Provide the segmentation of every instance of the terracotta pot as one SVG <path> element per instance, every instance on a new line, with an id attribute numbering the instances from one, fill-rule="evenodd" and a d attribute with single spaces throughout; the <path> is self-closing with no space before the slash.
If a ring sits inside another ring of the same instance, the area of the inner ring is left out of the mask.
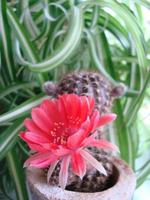
<path id="1" fill-rule="evenodd" d="M 29 189 L 31 194 L 32 200 L 130 200 L 132 197 L 136 184 L 136 179 L 135 175 L 130 167 L 123 161 L 115 157 L 114 157 L 110 160 L 112 160 L 114 167 L 114 171 L 112 180 L 108 189 L 100 192 L 90 193 L 75 192 L 73 191 L 63 190 L 60 188 L 56 186 L 52 186 L 48 185 L 46 181 L 46 177 L 43 174 L 42 170 L 32 169 L 27 169 L 27 178 Z"/>

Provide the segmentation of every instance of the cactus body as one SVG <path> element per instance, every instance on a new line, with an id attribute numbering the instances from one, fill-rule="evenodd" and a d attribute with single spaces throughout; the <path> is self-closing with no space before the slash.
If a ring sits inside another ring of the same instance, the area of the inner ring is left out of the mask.
<path id="1" fill-rule="evenodd" d="M 74 73 L 70 74 L 65 77 L 57 84 L 51 83 L 53 82 L 48 82 L 44 85 L 44 89 L 47 94 L 51 96 L 56 98 L 59 95 L 61 95 L 65 93 L 74 93 L 78 95 L 80 95 L 93 96 L 95 100 L 95 109 L 96 107 L 99 111 L 101 115 L 102 114 L 110 112 L 111 107 L 113 99 L 118 96 L 120 96 L 123 92 L 123 91 L 122 87 L 117 88 L 112 86 L 104 77 L 97 73 L 93 72 L 86 72 L 82 71 L 84 72 Z"/>
<path id="2" fill-rule="evenodd" d="M 67 93 L 74 93 L 78 95 L 83 95 L 90 96 L 94 97 L 95 101 L 95 107 L 100 113 L 100 115 L 110 112 L 113 100 L 118 96 L 122 95 L 124 91 L 122 86 L 116 87 L 114 88 L 104 77 L 97 73 L 93 72 L 81 72 L 75 73 L 70 74 L 65 77 L 57 84 L 53 84 L 52 82 L 48 82 L 44 85 L 44 89 L 47 94 L 56 99 L 60 95 Z M 107 188 L 109 184 L 113 171 L 113 164 L 109 161 L 109 157 L 108 153 L 92 148 L 93 156 L 102 163 L 107 172 L 107 176 L 102 175 L 98 171 L 94 169 L 89 167 L 89 168 L 86 174 L 81 181 L 80 178 L 72 173 L 70 169 L 67 185 L 67 189 L 70 190 L 84 192 L 92 192 L 101 191 Z M 50 180 L 50 185 L 58 185 L 60 165 L 58 164 L 54 171 Z M 48 169 L 44 172 L 47 174 Z"/>

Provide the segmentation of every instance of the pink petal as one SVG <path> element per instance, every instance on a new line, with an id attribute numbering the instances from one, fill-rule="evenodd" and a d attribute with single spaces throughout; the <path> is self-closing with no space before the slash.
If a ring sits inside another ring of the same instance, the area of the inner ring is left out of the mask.
<path id="1" fill-rule="evenodd" d="M 79 96 L 75 95 L 76 94 L 72 94 L 68 96 L 70 97 L 68 98 L 67 99 L 67 113 L 70 117 L 71 115 L 73 119 L 74 119 L 79 116 L 80 111 L 81 107 L 80 104 L 80 100 Z"/>
<path id="2" fill-rule="evenodd" d="M 72 153 L 72 151 L 71 150 L 64 147 L 60 145 L 60 147 L 59 145 L 57 149 L 53 151 L 54 154 L 60 157 L 63 156 L 65 156 Z"/>
<path id="3" fill-rule="evenodd" d="M 89 114 L 90 116 L 93 111 L 95 105 L 95 101 L 93 97 L 89 96 L 88 97 L 88 98 L 90 106 Z"/>
<path id="4" fill-rule="evenodd" d="M 82 129 L 81 129 L 76 133 L 74 134 L 69 137 L 68 138 L 67 142 L 67 146 L 72 149 L 79 147 L 81 142 L 82 142 L 83 138 L 82 136 L 83 136 L 85 131 Z"/>
<path id="5" fill-rule="evenodd" d="M 60 121 L 59 120 L 59 114 L 61 113 L 58 113 L 58 107 L 57 103 L 58 105 L 58 100 L 44 100 L 40 106 L 47 115 L 49 119 L 52 123 Z"/>
<path id="6" fill-rule="evenodd" d="M 91 122 L 91 127 L 90 132 L 94 131 L 98 126 L 100 116 L 98 111 L 96 110 L 95 110 L 92 115 L 90 120 Z"/>
<path id="7" fill-rule="evenodd" d="M 28 158 L 24 164 L 24 167 L 32 167 L 41 168 L 45 168 L 49 166 L 50 164 L 58 159 L 58 157 L 57 157 L 50 152 L 44 152 L 46 153 L 41 152 L 39 153 L 38 153 L 32 156 L 29 159 Z"/>
<path id="8" fill-rule="evenodd" d="M 67 118 L 67 116 L 64 104 L 61 98 L 59 98 L 58 105 L 57 104 L 58 108 L 58 112 L 60 113 L 59 116 L 59 121 L 63 123 L 64 123 L 64 125 L 68 123 Z"/>
<path id="9" fill-rule="evenodd" d="M 25 141 L 28 145 L 30 142 L 32 143 L 30 140 L 29 140 L 25 137 L 25 132 L 22 132 L 19 134 L 19 137 Z M 33 143 L 34 143 L 34 142 Z"/>
<path id="10" fill-rule="evenodd" d="M 95 159 L 91 154 L 84 150 L 81 150 L 80 153 L 83 158 L 95 168 L 101 173 L 105 175 L 106 177 L 107 175 L 107 173 L 105 169 L 102 164 Z"/>
<path id="11" fill-rule="evenodd" d="M 81 129 L 80 129 L 74 134 L 69 137 L 68 136 L 67 146 L 70 148 L 75 148 L 80 147 L 80 145 L 85 138 L 90 134 L 90 130 L 92 128 L 90 128 L 91 126 L 89 118 L 87 118 L 87 120 L 82 124 Z"/>
<path id="12" fill-rule="evenodd" d="M 32 114 L 31 112 L 32 118 L 33 120 L 38 127 L 44 131 L 48 133 L 49 133 L 52 127 L 52 123 L 45 112 L 40 108 L 36 108 L 32 109 Z"/>
<path id="13" fill-rule="evenodd" d="M 82 179 L 84 176 L 86 172 L 86 163 L 82 156 L 81 156 L 79 152 L 75 152 L 72 156 L 72 169 L 74 173 Z"/>
<path id="14" fill-rule="evenodd" d="M 68 170 L 70 162 L 71 157 L 69 156 L 67 156 L 63 158 L 61 165 L 61 167 L 59 175 L 59 184 L 62 189 L 65 189 L 67 183 L 68 175 Z"/>
<path id="15" fill-rule="evenodd" d="M 43 143 L 42 145 L 44 149 L 46 149 L 52 151 L 57 149 L 58 147 L 58 145 L 53 143 Z"/>
<path id="16" fill-rule="evenodd" d="M 31 132 L 35 132 L 42 135 L 43 133 L 47 134 L 43 131 L 37 126 L 36 125 L 33 121 L 34 120 L 32 120 L 28 118 L 27 117 L 24 121 L 24 124 L 27 129 Z"/>
<path id="17" fill-rule="evenodd" d="M 65 109 L 66 116 L 69 116 L 67 115 L 72 116 L 70 114 L 71 110 L 71 106 L 69 100 L 68 101 L 68 96 L 72 95 L 70 94 L 71 95 L 65 94 L 61 96 L 59 96 L 59 101 L 60 99 L 63 104 Z"/>
<path id="18" fill-rule="evenodd" d="M 36 133 L 30 132 L 26 131 L 28 132 L 21 133 L 20 137 L 26 141 L 27 141 L 39 144 L 46 143 L 50 143 L 51 141 L 49 137 L 48 139 L 48 136 L 43 135 L 45 134 L 40 135 Z"/>
<path id="19" fill-rule="evenodd" d="M 51 159 L 53 158 L 51 158 L 46 160 L 45 160 L 42 162 L 34 164 L 33 165 L 31 162 L 30 167 L 42 168 L 45 168 L 49 166 L 52 162 L 54 162 L 56 158 Z"/>
<path id="20" fill-rule="evenodd" d="M 107 114 L 100 117 L 98 124 L 98 128 L 100 126 L 102 126 L 110 122 L 115 120 L 117 116 L 116 114 L 112 113 L 111 114 Z"/>
<path id="21" fill-rule="evenodd" d="M 80 104 L 81 104 L 79 96 L 78 96 L 74 94 L 65 94 L 59 97 L 59 98 L 63 104 L 65 108 L 65 110 L 66 116 L 68 120 L 68 124 L 70 124 L 71 123 L 72 125 L 72 121 L 73 123 L 78 116 L 79 119 L 79 115 L 81 108 Z"/>
<path id="22" fill-rule="evenodd" d="M 84 131 L 84 135 L 82 136 L 83 138 L 88 137 L 91 132 L 91 129 L 92 125 L 91 121 L 89 117 L 88 116 L 86 120 L 83 124 L 82 122 L 81 129 L 85 130 Z"/>
<path id="23" fill-rule="evenodd" d="M 87 137 L 83 143 L 83 145 L 84 147 L 89 146 L 93 146 L 98 147 L 104 149 L 116 151 L 119 151 L 117 146 L 111 143 L 106 140 L 96 140 L 95 138 L 91 137 L 88 138 Z"/>
<path id="24" fill-rule="evenodd" d="M 38 152 L 44 152 L 48 150 L 42 147 L 44 146 L 41 145 L 29 142 L 28 141 L 28 145 L 30 148 L 31 149 Z"/>
<path id="25" fill-rule="evenodd" d="M 52 143 L 50 143 L 50 140 L 46 141 L 43 140 L 44 136 L 42 139 L 42 140 L 39 141 L 39 139 L 35 139 L 34 141 L 33 136 L 31 139 L 30 135 L 28 136 L 27 132 L 21 132 L 19 136 L 27 143 L 30 148 L 36 151 L 43 152 L 49 150 L 51 150 L 56 149 L 57 145 Z"/>
<path id="26" fill-rule="evenodd" d="M 49 183 L 50 179 L 52 174 L 55 169 L 58 162 L 59 161 L 54 161 L 50 166 L 48 171 L 47 174 L 47 183 Z"/>
<path id="27" fill-rule="evenodd" d="M 86 96 L 82 96 L 80 97 L 81 101 L 81 109 L 80 113 L 81 111 L 81 117 L 80 115 L 81 122 L 85 121 L 88 116 L 90 108 L 89 102 L 87 97 Z"/>

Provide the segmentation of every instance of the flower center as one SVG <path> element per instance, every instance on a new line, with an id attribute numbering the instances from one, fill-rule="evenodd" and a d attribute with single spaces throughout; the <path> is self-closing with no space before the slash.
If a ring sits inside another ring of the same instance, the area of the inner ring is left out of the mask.
<path id="1" fill-rule="evenodd" d="M 55 144 L 62 145 L 66 145 L 68 137 L 73 134 L 77 131 L 81 124 L 81 121 L 79 117 L 75 118 L 74 118 L 71 116 L 70 115 L 67 119 L 68 123 L 67 124 L 63 122 L 55 122 L 54 125 L 53 129 L 50 132 L 50 134 L 52 138 L 52 142 Z"/>
<path id="2" fill-rule="evenodd" d="M 53 130 L 50 131 L 50 135 L 52 136 L 53 143 L 56 144 L 61 145 L 65 145 L 67 143 L 67 139 L 69 135 L 70 131 L 69 132 L 69 128 L 65 127 L 65 124 L 61 122 L 57 122 L 57 124 L 55 121 Z"/>

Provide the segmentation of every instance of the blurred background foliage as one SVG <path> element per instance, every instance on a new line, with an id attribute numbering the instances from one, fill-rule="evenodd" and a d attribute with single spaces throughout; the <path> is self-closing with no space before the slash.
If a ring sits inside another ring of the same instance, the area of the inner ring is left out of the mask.
<path id="1" fill-rule="evenodd" d="M 122 83 L 126 86 L 126 93 L 121 99 L 117 100 L 113 108 L 114 112 L 118 113 L 118 118 L 113 127 L 109 127 L 109 139 L 116 143 L 120 149 L 120 157 L 128 162 L 136 172 L 137 176 L 137 188 L 143 184 L 149 177 L 150 171 L 150 135 L 148 115 L 150 91 L 148 87 L 150 76 L 149 70 L 150 58 L 150 38 L 148 26 L 145 22 L 145 10 L 150 8 L 150 2 L 145 0 L 70 0 L 0 0 L 0 97 L 0 199 L 23 200 L 28 200 L 28 195 L 25 183 L 25 174 L 22 166 L 29 153 L 26 144 L 19 139 L 18 133 L 23 127 L 22 123 L 25 117 L 29 115 L 31 108 L 37 105 L 46 97 L 42 90 L 42 86 L 45 81 L 50 80 L 55 82 L 59 80 L 66 74 L 72 71 L 87 70 L 93 70 L 101 73 L 115 86 Z"/>

